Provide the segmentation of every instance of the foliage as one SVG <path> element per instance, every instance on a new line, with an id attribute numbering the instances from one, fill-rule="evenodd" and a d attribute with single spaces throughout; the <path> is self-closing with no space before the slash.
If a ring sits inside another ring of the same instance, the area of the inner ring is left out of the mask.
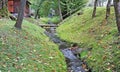
<path id="1" fill-rule="evenodd" d="M 4 8 L 0 9 L 0 16 L 3 17 L 8 17 L 8 11 L 6 7 L 2 7 Z"/>
<path id="2" fill-rule="evenodd" d="M 86 2 L 89 0 L 61 0 L 62 13 L 64 17 L 65 16 L 69 16 L 69 14 L 72 14 L 76 12 L 86 5 Z M 67 14 L 68 15 L 66 15 L 66 14 Z"/>
<path id="3" fill-rule="evenodd" d="M 78 7 L 81 8 L 84 6 L 87 1 L 88 0 L 61 0 L 61 4 L 63 8 L 61 9 L 65 9 L 64 8 L 67 4 L 67 11 L 68 11 L 78 8 Z"/>
<path id="4" fill-rule="evenodd" d="M 82 57 L 85 57 L 87 61 L 89 66 L 92 68 L 93 68 L 93 72 L 115 72 L 113 71 L 119 72 L 120 70 L 120 62 L 119 58 L 120 52 L 120 38 L 117 33 L 117 29 L 115 21 L 114 13 L 114 9 L 112 8 L 111 14 L 109 20 L 108 18 L 108 23 L 105 19 L 105 15 L 106 9 L 104 8 L 98 8 L 96 16 L 97 17 L 93 19 L 91 18 L 92 10 L 91 8 L 88 8 L 84 9 L 83 15 L 80 15 L 74 14 L 71 18 L 67 19 L 60 24 L 62 24 L 57 30 L 59 36 L 63 39 L 70 42 L 74 42 L 79 44 L 81 46 L 79 47 L 88 48 L 93 48 L 92 51 L 90 51 L 87 55 L 87 52 L 82 53 Z"/>
<path id="5" fill-rule="evenodd" d="M 44 17 L 40 18 L 41 21 L 46 24 L 50 22 L 54 24 L 58 24 L 60 22 L 60 18 L 57 16 L 50 18 Z"/>
<path id="6" fill-rule="evenodd" d="M 49 13 L 50 13 L 50 8 L 53 8 L 56 11 L 56 16 L 58 16 L 60 14 L 58 13 L 58 0 L 36 0 L 35 2 L 34 0 L 31 0 L 31 3 L 32 3 L 32 9 L 36 10 L 36 9 L 40 8 L 39 15 L 42 16 L 42 17 L 45 16 L 45 17 L 48 16 Z M 60 0 L 61 2 L 62 13 L 64 13 L 64 11 L 68 11 L 68 12 L 77 8 L 78 11 L 81 8 L 86 5 L 85 4 L 88 0 L 74 0 L 74 1 L 73 0 Z M 43 3 L 41 3 L 41 6 L 39 7 L 39 2 L 43 1 Z M 67 8 L 66 7 L 67 7 Z M 66 8 L 66 9 L 65 8 Z M 76 10 L 75 11 L 76 11 Z"/>
<path id="7" fill-rule="evenodd" d="M 35 11 L 39 8 L 40 9 L 39 14 L 41 16 L 48 16 L 50 8 L 55 8 L 57 6 L 52 6 L 57 3 L 54 3 L 54 0 L 49 1 L 51 0 L 35 0 L 37 1 L 31 0 L 32 5 L 32 9 L 36 10 Z"/>
<path id="8" fill-rule="evenodd" d="M 44 30 L 37 26 L 28 22 L 29 21 L 24 21 L 23 24 L 23 28 L 22 30 L 18 30 L 15 28 L 13 28 L 15 22 L 12 21 L 7 19 L 0 19 L 0 71 L 3 72 L 36 72 L 66 72 L 66 66 L 64 61 L 64 57 L 63 56 L 58 49 L 58 46 L 56 45 L 52 42 L 49 39 L 44 33 Z"/>

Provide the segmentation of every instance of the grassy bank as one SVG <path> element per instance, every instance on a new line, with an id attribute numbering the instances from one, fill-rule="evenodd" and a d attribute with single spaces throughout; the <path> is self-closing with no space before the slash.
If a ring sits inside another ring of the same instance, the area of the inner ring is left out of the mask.
<path id="1" fill-rule="evenodd" d="M 37 26 L 28 22 L 29 21 L 24 21 L 23 24 L 23 28 L 22 30 L 18 30 L 13 27 L 15 23 L 15 22 L 12 21 L 7 19 L 0 19 L 0 71 L 3 72 L 66 72 L 66 66 L 65 64 L 63 55 L 60 52 L 57 45 L 56 45 L 52 42 L 49 39 L 43 32 L 44 32 L 44 30 Z"/>
<path id="2" fill-rule="evenodd" d="M 112 9 L 110 17 L 108 20 L 108 23 L 105 19 L 105 8 L 98 8 L 97 10 L 97 14 L 95 18 L 93 19 L 91 18 L 92 12 L 92 8 L 85 8 L 83 14 L 81 15 L 73 14 L 75 15 L 68 19 L 67 19 L 63 22 L 62 22 L 60 26 L 57 30 L 59 37 L 60 37 L 65 40 L 70 42 L 74 42 L 79 44 L 81 46 L 79 47 L 88 48 L 92 47 L 93 48 L 91 52 L 84 52 L 82 53 L 82 57 L 86 57 L 88 62 L 89 66 L 93 68 L 93 72 L 111 72 L 115 71 L 119 72 L 120 70 L 120 59 L 119 61 L 120 55 L 120 36 L 118 36 L 117 27 L 115 22 L 114 11 L 113 9 Z"/>

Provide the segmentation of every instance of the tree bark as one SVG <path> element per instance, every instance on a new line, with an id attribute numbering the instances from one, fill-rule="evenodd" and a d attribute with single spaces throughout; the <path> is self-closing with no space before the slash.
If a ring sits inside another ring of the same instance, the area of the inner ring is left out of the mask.
<path id="1" fill-rule="evenodd" d="M 4 1 L 2 0 L 1 0 L 2 2 L 2 10 L 4 6 Z"/>
<path id="2" fill-rule="evenodd" d="M 96 8 L 98 0 L 95 0 L 94 5 L 94 7 L 92 17 L 93 19 L 96 15 Z"/>
<path id="3" fill-rule="evenodd" d="M 21 27 L 24 15 L 24 9 L 26 4 L 26 0 L 20 0 L 20 4 L 18 16 L 15 26 L 16 28 L 21 29 L 23 27 Z"/>
<path id="4" fill-rule="evenodd" d="M 63 19 L 67 18 L 68 17 L 67 10 L 68 9 L 67 6 L 67 2 L 66 1 L 62 2 L 64 3 L 63 12 L 62 10 Z"/>
<path id="5" fill-rule="evenodd" d="M 35 19 L 37 19 L 39 12 L 40 9 L 38 7 L 36 14 L 35 15 Z"/>
<path id="6" fill-rule="evenodd" d="M 102 1 L 100 0 L 98 0 L 97 5 L 97 6 L 101 7 L 102 5 Z"/>
<path id="7" fill-rule="evenodd" d="M 120 34 L 120 0 L 114 0 L 114 6 L 116 19 L 116 22 L 119 34 Z"/>
<path id="8" fill-rule="evenodd" d="M 8 0 L 2 0 L 0 1 L 1 5 L 2 10 L 3 8 L 8 6 L 7 5 Z"/>
<path id="9" fill-rule="evenodd" d="M 58 0 L 59 12 L 60 19 L 62 22 L 63 19 L 61 9 L 60 0 Z"/>
<path id="10" fill-rule="evenodd" d="M 110 14 L 110 10 L 111 4 L 111 0 L 108 0 L 107 6 L 106 9 L 106 18 L 107 20 Z"/>

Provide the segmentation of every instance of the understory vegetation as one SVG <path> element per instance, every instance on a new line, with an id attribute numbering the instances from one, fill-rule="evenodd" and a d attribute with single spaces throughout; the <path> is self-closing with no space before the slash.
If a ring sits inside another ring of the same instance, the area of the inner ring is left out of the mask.
<path id="1" fill-rule="evenodd" d="M 44 30 L 41 28 L 25 20 L 24 19 L 23 25 L 23 29 L 21 30 L 19 30 L 13 27 L 15 23 L 15 22 L 8 19 L 0 19 L 0 72 L 66 72 L 66 64 L 65 64 L 63 55 L 60 52 L 57 45 L 56 45 L 52 42 L 49 39 L 44 33 Z"/>
<path id="2" fill-rule="evenodd" d="M 51 23 L 56 24 L 60 23 L 60 18 L 57 16 L 55 16 L 51 18 L 44 17 L 40 18 L 41 22 L 45 23 L 46 24 Z"/>
<path id="3" fill-rule="evenodd" d="M 118 34 L 117 27 L 115 21 L 114 9 L 112 8 L 111 14 L 107 22 L 105 19 L 105 13 L 106 9 L 104 8 L 98 8 L 96 13 L 96 17 L 92 19 L 91 15 L 92 13 L 92 8 L 85 8 L 82 15 L 77 15 L 77 13 L 73 15 L 69 18 L 63 21 L 58 29 L 57 28 L 58 35 L 60 38 L 65 40 L 69 42 L 74 42 L 79 44 L 81 48 L 92 48 L 92 51 L 88 52 L 81 52 L 82 58 L 86 58 L 89 68 L 90 66 L 93 70 L 93 72 L 115 72 L 113 71 L 119 72 L 120 70 L 120 37 Z"/>
<path id="4" fill-rule="evenodd" d="M 9 13 L 8 14 L 7 8 L 3 7 L 3 9 L 0 9 L 0 18 L 4 17 L 8 17 Z"/>

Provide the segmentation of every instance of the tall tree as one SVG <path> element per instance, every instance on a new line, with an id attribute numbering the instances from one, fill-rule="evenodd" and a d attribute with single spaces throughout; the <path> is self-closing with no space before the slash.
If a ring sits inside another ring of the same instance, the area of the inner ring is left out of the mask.
<path id="1" fill-rule="evenodd" d="M 116 21 L 119 33 L 120 33 L 120 0 L 114 0 L 114 9 L 115 9 Z"/>
<path id="2" fill-rule="evenodd" d="M 101 6 L 99 7 L 103 6 L 102 1 L 103 0 L 98 0 L 97 5 L 97 6 Z"/>
<path id="3" fill-rule="evenodd" d="M 0 8 L 3 8 L 7 6 L 7 0 L 0 0 Z"/>
<path id="4" fill-rule="evenodd" d="M 19 29 L 23 28 L 21 27 L 24 15 L 24 9 L 26 4 L 26 0 L 20 0 L 20 4 L 18 16 L 17 20 L 15 24 L 15 27 Z"/>
<path id="5" fill-rule="evenodd" d="M 104 7 L 104 2 L 109 1 L 107 0 L 98 0 L 97 5 L 98 6 L 102 7 L 103 5 Z"/>
<path id="6" fill-rule="evenodd" d="M 40 0 L 39 3 L 37 10 L 36 11 L 35 18 L 36 20 L 39 14 L 41 4 L 46 0 Z"/>
<path id="7" fill-rule="evenodd" d="M 106 18 L 107 20 L 110 14 L 110 10 L 111 4 L 111 0 L 108 0 L 107 6 L 106 9 Z"/>
<path id="8" fill-rule="evenodd" d="M 67 12 L 68 14 L 67 9 L 68 11 L 67 4 L 66 0 L 62 0 L 61 3 L 62 1 L 62 12 L 63 18 L 64 20 L 67 16 L 68 18 Z"/>
<path id="9" fill-rule="evenodd" d="M 93 14 L 92 12 L 92 17 L 93 19 L 96 15 L 96 11 L 97 3 L 98 0 L 95 0 L 94 5 Z"/>
<path id="10" fill-rule="evenodd" d="M 4 4 L 4 0 L 1 0 L 1 5 L 3 10 Z"/>
<path id="11" fill-rule="evenodd" d="M 62 10 L 63 18 L 65 18 L 76 12 L 85 6 L 87 6 L 84 4 L 86 4 L 88 0 L 61 0 L 61 4 Z"/>
<path id="12" fill-rule="evenodd" d="M 60 0 L 58 0 L 58 4 L 59 12 L 60 19 L 62 22 L 63 19 L 61 9 Z"/>

